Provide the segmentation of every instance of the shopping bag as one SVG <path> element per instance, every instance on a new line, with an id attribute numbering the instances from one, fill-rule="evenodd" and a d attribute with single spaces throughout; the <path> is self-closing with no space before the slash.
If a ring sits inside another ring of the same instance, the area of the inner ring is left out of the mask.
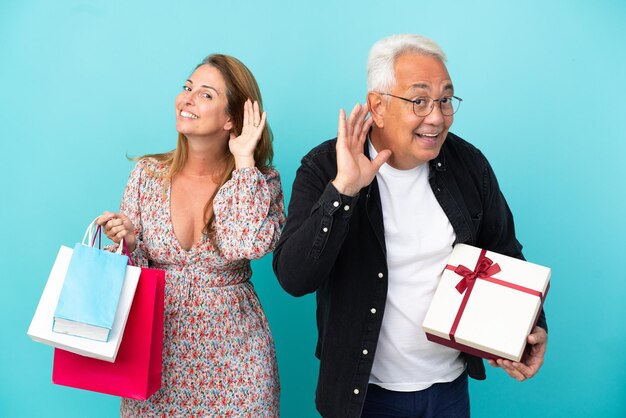
<path id="1" fill-rule="evenodd" d="M 56 384 L 134 399 L 146 400 L 161 387 L 165 273 L 161 270 L 142 268 L 139 281 L 119 352 L 115 362 L 111 363 L 82 356 L 55 348 L 52 381 Z"/>
<path id="2" fill-rule="evenodd" d="M 81 337 L 53 332 L 53 319 L 54 313 L 73 252 L 72 248 L 61 246 L 27 333 L 33 340 L 79 354 L 111 362 L 115 361 L 122 338 L 124 329 L 133 299 L 141 271 L 140 267 L 128 266 L 126 272 L 114 323 L 108 341 L 104 342 L 86 339 Z"/>
<path id="3" fill-rule="evenodd" d="M 94 220 L 86 230 L 82 243 L 76 244 L 65 277 L 54 315 L 53 331 L 99 341 L 107 341 L 113 326 L 128 262 L 128 256 L 122 254 L 123 244 L 119 245 L 118 251 L 113 253 L 94 246 L 96 239 L 100 242 L 102 232 L 101 227 L 96 225 Z"/>

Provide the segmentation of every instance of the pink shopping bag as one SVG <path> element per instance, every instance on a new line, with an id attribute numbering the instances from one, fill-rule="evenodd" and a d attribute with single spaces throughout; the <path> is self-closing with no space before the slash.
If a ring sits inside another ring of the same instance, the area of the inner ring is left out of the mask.
<path id="1" fill-rule="evenodd" d="M 142 268 L 133 302 L 117 357 L 114 363 L 86 357 L 55 348 L 52 381 L 56 384 L 145 401 L 161 387 L 165 273 L 161 270 Z"/>

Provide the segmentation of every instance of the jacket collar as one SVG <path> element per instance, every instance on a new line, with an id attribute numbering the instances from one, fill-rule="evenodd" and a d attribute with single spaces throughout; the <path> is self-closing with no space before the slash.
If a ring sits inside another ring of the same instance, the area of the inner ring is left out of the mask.
<path id="1" fill-rule="evenodd" d="M 445 145 L 445 141 L 442 146 L 438 156 L 429 162 L 431 170 L 435 170 L 440 172 L 444 172 L 446 171 L 446 167 L 445 152 L 444 153 Z"/>

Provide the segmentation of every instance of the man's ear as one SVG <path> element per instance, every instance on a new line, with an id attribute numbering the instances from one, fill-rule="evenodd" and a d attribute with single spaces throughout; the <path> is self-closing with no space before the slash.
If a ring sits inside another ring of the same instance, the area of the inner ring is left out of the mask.
<path id="1" fill-rule="evenodd" d="M 367 100 L 370 113 L 374 124 L 379 128 L 384 128 L 384 114 L 386 106 L 386 103 L 381 94 L 376 92 L 368 92 L 367 96 Z"/>

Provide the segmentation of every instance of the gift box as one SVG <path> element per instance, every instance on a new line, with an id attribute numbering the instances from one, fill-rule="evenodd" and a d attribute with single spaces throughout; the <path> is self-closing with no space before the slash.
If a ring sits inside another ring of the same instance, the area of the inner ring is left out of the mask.
<path id="1" fill-rule="evenodd" d="M 431 303 L 422 326 L 428 340 L 477 356 L 490 359 L 504 358 L 514 361 L 521 361 L 524 355 L 528 336 L 536 324 L 548 288 L 552 269 L 464 244 L 457 244 L 454 248 Z"/>

